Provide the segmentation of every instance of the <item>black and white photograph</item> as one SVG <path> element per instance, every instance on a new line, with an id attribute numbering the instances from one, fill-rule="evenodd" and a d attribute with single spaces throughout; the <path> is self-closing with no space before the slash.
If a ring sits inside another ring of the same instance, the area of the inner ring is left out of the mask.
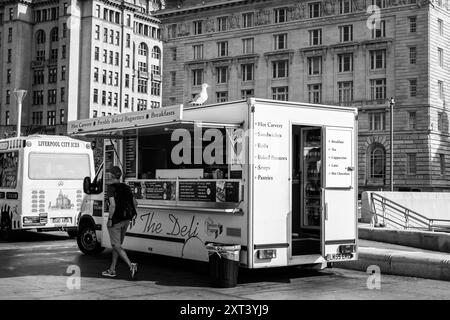
<path id="1" fill-rule="evenodd" d="M 450 131 L 446 96 L 450 94 L 450 0 L 0 0 L 0 300 L 43 300 L 90 301 L 147 300 L 144 305 L 167 311 L 166 319 L 275 319 L 284 304 L 299 315 L 294 303 L 317 300 L 387 301 L 450 300 Z M 345 308 L 330 304 L 330 312 Z M 312 311 L 328 308 L 317 304 Z"/>

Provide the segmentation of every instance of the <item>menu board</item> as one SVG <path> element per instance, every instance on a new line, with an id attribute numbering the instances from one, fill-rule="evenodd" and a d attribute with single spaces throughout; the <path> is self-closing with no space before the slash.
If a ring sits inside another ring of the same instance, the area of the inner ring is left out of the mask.
<path id="1" fill-rule="evenodd" d="M 132 190 L 133 194 L 136 199 L 161 200 L 171 201 L 176 199 L 176 181 L 129 181 L 128 184 Z"/>
<path id="2" fill-rule="evenodd" d="M 326 128 L 326 174 L 325 183 L 327 188 L 350 188 L 352 185 L 353 167 L 352 158 L 353 154 L 352 139 L 352 130 L 348 129 Z"/>
<path id="3" fill-rule="evenodd" d="M 191 181 L 181 182 L 180 180 L 179 187 L 179 201 L 195 201 L 216 202 L 216 186 L 215 182 L 209 181 Z"/>

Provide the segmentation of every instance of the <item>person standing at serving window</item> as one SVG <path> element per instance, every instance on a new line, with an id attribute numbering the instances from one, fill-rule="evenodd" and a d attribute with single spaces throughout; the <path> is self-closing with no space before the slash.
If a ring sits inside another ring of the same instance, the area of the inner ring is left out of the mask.
<path id="1" fill-rule="evenodd" d="M 115 166 L 110 169 L 111 181 L 107 188 L 107 198 L 109 201 L 109 216 L 107 225 L 112 248 L 112 261 L 109 269 L 103 272 L 102 275 L 106 277 L 116 277 L 116 265 L 119 257 L 127 264 L 130 270 L 131 279 L 134 280 L 137 272 L 137 263 L 132 263 L 129 259 L 126 252 L 122 247 L 123 242 L 130 222 L 136 215 L 136 209 L 137 203 L 133 196 L 130 188 L 127 184 L 119 182 L 123 171 L 117 166 Z"/>

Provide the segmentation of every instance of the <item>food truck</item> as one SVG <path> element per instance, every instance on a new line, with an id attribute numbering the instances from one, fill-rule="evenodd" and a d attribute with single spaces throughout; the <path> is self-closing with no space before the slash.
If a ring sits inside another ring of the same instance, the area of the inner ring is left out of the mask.
<path id="1" fill-rule="evenodd" d="M 70 236 L 75 236 L 77 229 L 77 218 L 80 211 L 83 197 L 83 179 L 94 173 L 93 155 L 90 142 L 81 141 L 69 137 L 52 135 L 31 135 L 29 136 L 4 139 L 0 139 L 0 206 L 1 210 L 0 231 L 2 238 L 7 239 L 13 231 L 34 229 L 40 231 L 66 230 Z"/>
<path id="2" fill-rule="evenodd" d="M 78 243 L 81 251 L 88 254 L 97 253 L 110 246 L 107 229 L 108 207 L 103 195 L 108 181 L 108 168 L 116 164 L 123 168 L 124 180 L 131 188 L 138 203 L 137 216 L 130 224 L 124 243 L 126 249 L 208 262 L 207 244 L 240 245 L 239 265 L 249 268 L 259 268 L 298 265 L 311 265 L 322 268 L 335 261 L 357 260 L 357 175 L 356 162 L 357 108 L 277 101 L 252 98 L 248 100 L 201 106 L 173 106 L 69 122 L 68 129 L 70 135 L 105 139 L 104 164 L 93 180 L 85 179 L 86 196 L 79 221 Z"/>

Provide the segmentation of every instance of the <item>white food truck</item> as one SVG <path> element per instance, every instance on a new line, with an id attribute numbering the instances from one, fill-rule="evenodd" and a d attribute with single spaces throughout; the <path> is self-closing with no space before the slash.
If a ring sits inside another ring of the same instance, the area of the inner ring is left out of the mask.
<path id="1" fill-rule="evenodd" d="M 101 252 L 103 248 L 110 246 L 106 227 L 108 211 L 103 192 L 107 183 L 107 170 L 113 165 L 122 166 L 124 173 L 124 182 L 130 185 L 138 202 L 138 216 L 131 222 L 123 248 L 138 251 L 208 262 L 207 244 L 240 245 L 240 265 L 249 268 L 257 268 L 299 265 L 311 265 L 322 268 L 331 262 L 357 259 L 357 178 L 356 164 L 357 109 L 353 108 L 266 100 L 252 98 L 247 101 L 240 101 L 193 107 L 174 106 L 70 122 L 67 129 L 71 135 L 106 139 L 104 165 L 91 182 L 88 177 L 85 183 L 86 196 L 80 213 L 78 239 L 80 250 L 88 254 Z"/>
<path id="2" fill-rule="evenodd" d="M 77 229 L 77 218 L 80 211 L 83 197 L 83 179 L 94 173 L 93 155 L 90 142 L 81 141 L 69 137 L 52 135 L 32 135 L 30 136 L 4 139 L 0 139 L 0 205 L 1 211 L 0 228 L 1 238 L 8 239 L 11 233 L 17 230 L 35 229 L 41 231 L 66 230 L 70 236 L 75 236 Z"/>

